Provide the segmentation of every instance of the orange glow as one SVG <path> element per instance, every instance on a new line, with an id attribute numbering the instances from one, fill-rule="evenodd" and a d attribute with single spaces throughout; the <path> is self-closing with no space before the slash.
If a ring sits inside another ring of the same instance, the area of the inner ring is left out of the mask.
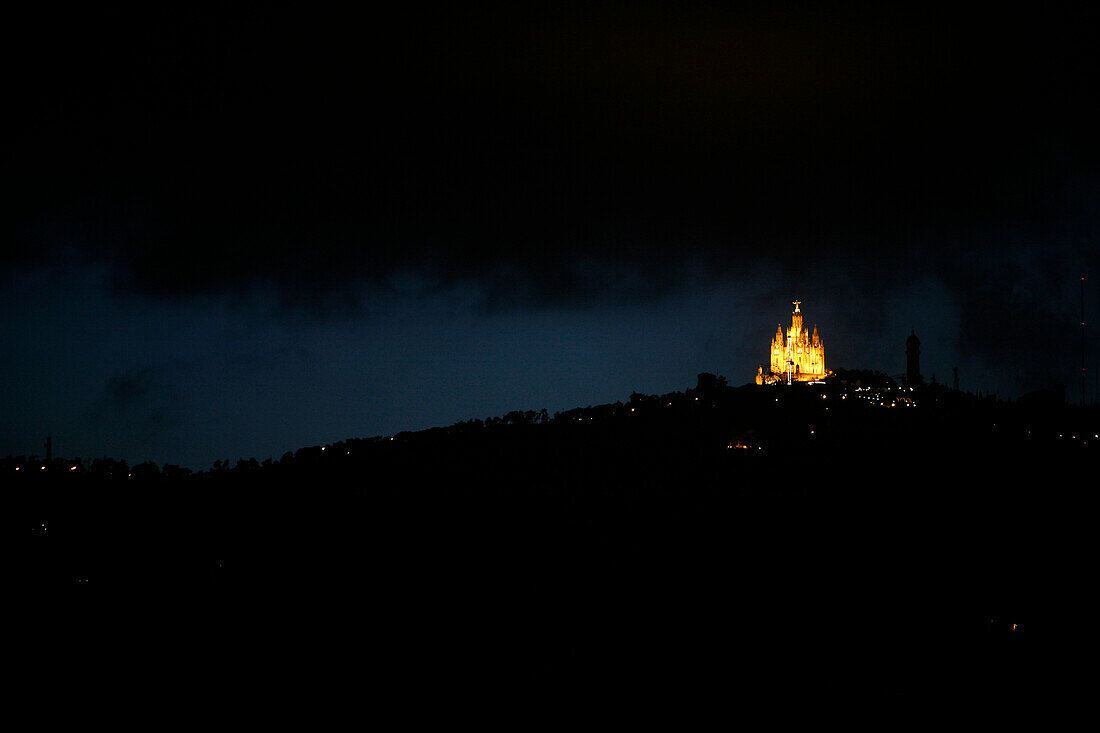
<path id="1" fill-rule="evenodd" d="M 791 326 L 784 335 L 783 328 L 779 327 L 771 343 L 770 374 L 765 375 L 761 366 L 756 378 L 756 384 L 773 383 L 781 379 L 787 379 L 789 370 L 789 381 L 808 382 L 817 381 L 829 374 L 825 367 L 824 346 L 816 327 L 812 328 L 812 333 L 803 328 L 803 315 L 799 307 L 801 301 L 794 301 Z"/>

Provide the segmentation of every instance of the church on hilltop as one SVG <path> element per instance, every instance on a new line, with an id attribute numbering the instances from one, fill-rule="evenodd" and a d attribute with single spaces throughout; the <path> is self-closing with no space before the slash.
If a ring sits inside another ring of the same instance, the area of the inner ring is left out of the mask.
<path id="1" fill-rule="evenodd" d="M 825 368 L 824 346 L 815 324 L 812 335 L 803 328 L 803 314 L 799 307 L 802 301 L 793 301 L 792 324 L 785 337 L 781 325 L 777 326 L 777 332 L 770 345 L 770 371 L 766 374 L 761 366 L 755 379 L 758 385 L 800 381 L 805 382 L 821 379 L 830 374 Z"/>

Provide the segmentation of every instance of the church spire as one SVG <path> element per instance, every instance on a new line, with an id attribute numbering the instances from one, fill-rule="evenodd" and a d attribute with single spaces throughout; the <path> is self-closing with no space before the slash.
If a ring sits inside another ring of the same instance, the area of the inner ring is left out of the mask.
<path id="1" fill-rule="evenodd" d="M 906 383 L 910 385 L 918 385 L 923 383 L 919 362 L 920 350 L 920 339 L 915 335 L 915 327 L 906 341 L 906 354 L 907 360 Z"/>

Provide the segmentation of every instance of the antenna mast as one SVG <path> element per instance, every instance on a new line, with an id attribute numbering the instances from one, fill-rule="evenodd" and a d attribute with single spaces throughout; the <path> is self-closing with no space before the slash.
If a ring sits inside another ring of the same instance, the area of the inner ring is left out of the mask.
<path id="1" fill-rule="evenodd" d="M 1085 276 L 1081 276 L 1080 280 L 1081 282 L 1081 317 L 1080 321 L 1081 331 L 1081 404 L 1084 408 L 1086 400 L 1086 380 L 1085 347 L 1085 317 L 1084 300 Z"/>

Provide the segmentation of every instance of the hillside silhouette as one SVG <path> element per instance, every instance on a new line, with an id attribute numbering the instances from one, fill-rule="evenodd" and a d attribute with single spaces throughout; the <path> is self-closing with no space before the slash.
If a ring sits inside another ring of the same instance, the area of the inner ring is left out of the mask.
<path id="1" fill-rule="evenodd" d="M 556 413 L 528 411 L 421 431 L 302 448 L 277 460 L 218 461 L 208 472 L 100 459 L 90 464 L 57 459 L 45 471 L 36 457 L 7 458 L 2 465 L 6 515 L 22 539 L 16 565 L 21 596 L 36 625 L 89 628 L 123 639 L 136 632 L 164 644 L 300 658 L 333 648 L 365 648 L 399 666 L 420 658 L 460 665 L 502 663 L 553 669 L 589 659 L 621 664 L 669 655 L 720 656 L 752 639 L 829 637 L 870 640 L 889 633 L 1077 627 L 1091 488 L 1076 476 L 1094 472 L 1100 443 L 1096 408 L 1068 408 L 1049 394 L 1009 403 L 928 384 L 910 390 L 875 372 L 842 372 L 825 384 L 729 387 L 722 378 L 702 373 L 693 389 Z"/>

